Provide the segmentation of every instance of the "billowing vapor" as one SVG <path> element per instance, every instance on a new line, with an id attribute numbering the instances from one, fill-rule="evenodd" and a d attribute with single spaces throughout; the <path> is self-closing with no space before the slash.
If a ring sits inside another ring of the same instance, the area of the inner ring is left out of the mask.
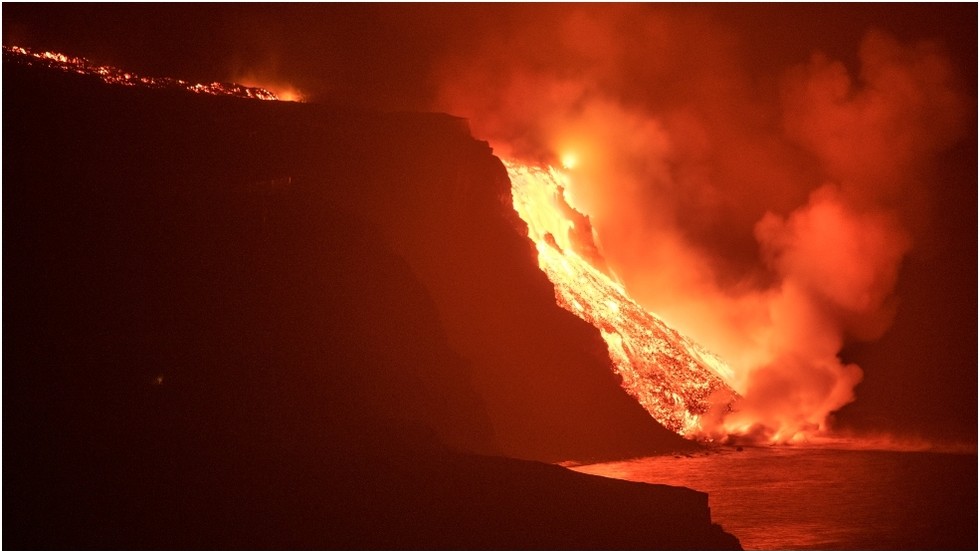
<path id="1" fill-rule="evenodd" d="M 930 162 L 962 136 L 966 105 L 951 64 L 937 43 L 904 44 L 882 32 L 868 31 L 859 47 L 856 68 L 818 53 L 766 73 L 750 70 L 739 37 L 697 11 L 631 6 L 599 11 L 563 7 L 524 25 L 518 16 L 493 25 L 484 43 L 465 42 L 441 66 L 439 108 L 471 118 L 475 135 L 489 139 L 501 157 L 556 165 L 574 155 L 567 198 L 572 207 L 590 216 L 596 240 L 609 269 L 643 305 L 727 360 L 735 370 L 734 388 L 744 397 L 735 413 L 717 421 L 716 434 L 748 435 L 775 441 L 793 441 L 830 428 L 831 414 L 852 400 L 863 371 L 839 359 L 846 342 L 880 338 L 900 305 L 894 293 L 904 257 L 915 245 L 916 232 L 928 216 Z"/>
<path id="2" fill-rule="evenodd" d="M 252 53 L 248 55 L 240 54 L 233 56 L 228 68 L 225 69 L 229 80 L 248 86 L 260 87 L 271 91 L 282 101 L 304 101 L 304 93 L 289 79 L 284 76 L 283 64 L 280 57 L 277 53 L 278 48 L 268 45 L 262 54 Z M 243 31 L 251 36 L 256 36 L 257 32 Z M 263 40 L 259 43 L 267 42 Z"/>

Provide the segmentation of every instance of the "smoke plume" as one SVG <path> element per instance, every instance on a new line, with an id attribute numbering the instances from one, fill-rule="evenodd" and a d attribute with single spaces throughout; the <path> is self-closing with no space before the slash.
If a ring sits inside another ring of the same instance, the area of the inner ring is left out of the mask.
<path id="1" fill-rule="evenodd" d="M 563 156 L 574 155 L 568 202 L 591 218 L 596 240 L 612 274 L 646 307 L 725 358 L 735 370 L 734 388 L 744 396 L 737 412 L 719 421 L 718 433 L 756 435 L 784 442 L 828 428 L 831 413 L 853 400 L 862 370 L 838 357 L 847 341 L 877 339 L 887 330 L 899 304 L 894 292 L 904 257 L 915 246 L 915 234 L 929 216 L 930 162 L 963 135 L 966 103 L 950 61 L 937 43 L 903 43 L 881 31 L 867 31 L 858 49 L 855 69 L 820 53 L 768 72 L 752 68 L 739 37 L 699 11 L 629 6 L 609 10 L 539 9 L 525 22 L 519 15 L 489 26 L 490 40 L 464 42 L 439 65 L 440 108 L 471 118 L 475 134 L 489 139 L 502 157 L 557 165 Z"/>

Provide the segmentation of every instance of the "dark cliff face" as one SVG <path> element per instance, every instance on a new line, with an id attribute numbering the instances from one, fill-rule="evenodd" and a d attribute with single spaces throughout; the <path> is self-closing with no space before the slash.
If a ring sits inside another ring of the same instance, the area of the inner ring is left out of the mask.
<path id="1" fill-rule="evenodd" d="M 458 451 L 506 454 L 541 459 L 634 456 L 674 443 L 622 390 L 606 366 L 599 337 L 552 303 L 550 289 L 506 209 L 507 185 L 501 164 L 452 117 L 436 115 L 379 115 L 105 86 L 87 79 L 4 64 L 4 434 L 8 541 L 14 547 L 266 547 L 381 546 L 414 547 L 730 547 L 738 543 L 709 522 L 704 493 L 592 478 L 541 464 L 477 458 Z"/>
<path id="2" fill-rule="evenodd" d="M 283 171 L 308 185 L 326 201 L 340 203 L 373 223 L 431 293 L 450 343 L 472 366 L 472 384 L 486 405 L 501 451 L 510 456 L 544 460 L 595 459 L 644 455 L 671 448 L 690 445 L 653 422 L 647 413 L 620 388 L 620 380 L 612 371 L 605 347 L 596 330 L 556 307 L 553 288 L 537 267 L 536 253 L 526 236 L 526 227 L 511 207 L 510 185 L 503 167 L 485 144 L 470 139 L 464 123 L 449 117 L 404 115 L 375 119 L 315 121 L 300 139 L 271 129 L 268 142 L 295 144 L 293 159 Z"/>

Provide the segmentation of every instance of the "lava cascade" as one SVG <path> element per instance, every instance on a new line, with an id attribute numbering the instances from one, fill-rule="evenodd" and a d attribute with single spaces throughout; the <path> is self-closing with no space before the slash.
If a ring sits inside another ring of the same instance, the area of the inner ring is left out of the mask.
<path id="1" fill-rule="evenodd" d="M 709 420 L 731 411 L 738 396 L 730 385 L 732 370 L 725 362 L 695 342 L 672 329 L 661 319 L 638 304 L 617 281 L 606 272 L 593 242 L 587 218 L 573 210 L 563 198 L 568 176 L 557 169 L 533 167 L 505 161 L 512 186 L 513 207 L 528 226 L 528 236 L 536 245 L 539 266 L 555 287 L 556 300 L 559 305 L 596 327 L 607 344 L 614 371 L 622 377 L 622 386 L 663 426 L 688 438 L 707 439 L 711 433 Z"/>
<path id="2" fill-rule="evenodd" d="M 30 66 L 39 66 L 58 69 L 67 72 L 96 77 L 109 84 L 166 89 L 182 89 L 194 93 L 274 101 L 281 100 L 276 94 L 264 88 L 252 87 L 231 83 L 214 82 L 205 84 L 189 82 L 169 77 L 147 77 L 113 67 L 95 64 L 85 58 L 68 56 L 64 54 L 46 51 L 38 52 L 22 47 L 4 45 L 3 50 L 4 57 L 18 63 Z"/>

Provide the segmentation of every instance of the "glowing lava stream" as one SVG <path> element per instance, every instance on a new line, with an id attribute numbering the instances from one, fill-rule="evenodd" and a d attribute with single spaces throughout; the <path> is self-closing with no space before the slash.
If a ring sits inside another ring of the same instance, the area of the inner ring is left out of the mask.
<path id="1" fill-rule="evenodd" d="M 668 326 L 657 316 L 645 310 L 609 275 L 597 267 L 602 262 L 595 250 L 587 218 L 570 207 L 563 198 L 568 176 L 553 168 L 537 168 L 504 161 L 511 181 L 514 209 L 528 225 L 528 237 L 536 244 L 539 266 L 555 287 L 556 300 L 559 305 L 596 327 L 607 344 L 614 371 L 621 376 L 623 387 L 663 426 L 688 438 L 705 439 L 711 437 L 708 425 L 730 411 L 738 396 L 731 387 L 732 369 L 722 360 Z M 591 257 L 591 263 L 582 256 Z"/>
<path id="2" fill-rule="evenodd" d="M 64 54 L 53 52 L 35 52 L 29 49 L 16 46 L 3 46 L 4 56 L 26 65 L 40 65 L 59 69 L 68 72 L 97 77 L 109 84 L 155 88 L 175 88 L 201 94 L 238 97 L 252 99 L 282 101 L 276 94 L 264 88 L 246 86 L 239 84 L 215 82 L 204 84 L 195 84 L 185 81 L 168 77 L 150 77 L 142 76 L 113 67 L 97 65 L 84 58 L 68 56 Z"/>

